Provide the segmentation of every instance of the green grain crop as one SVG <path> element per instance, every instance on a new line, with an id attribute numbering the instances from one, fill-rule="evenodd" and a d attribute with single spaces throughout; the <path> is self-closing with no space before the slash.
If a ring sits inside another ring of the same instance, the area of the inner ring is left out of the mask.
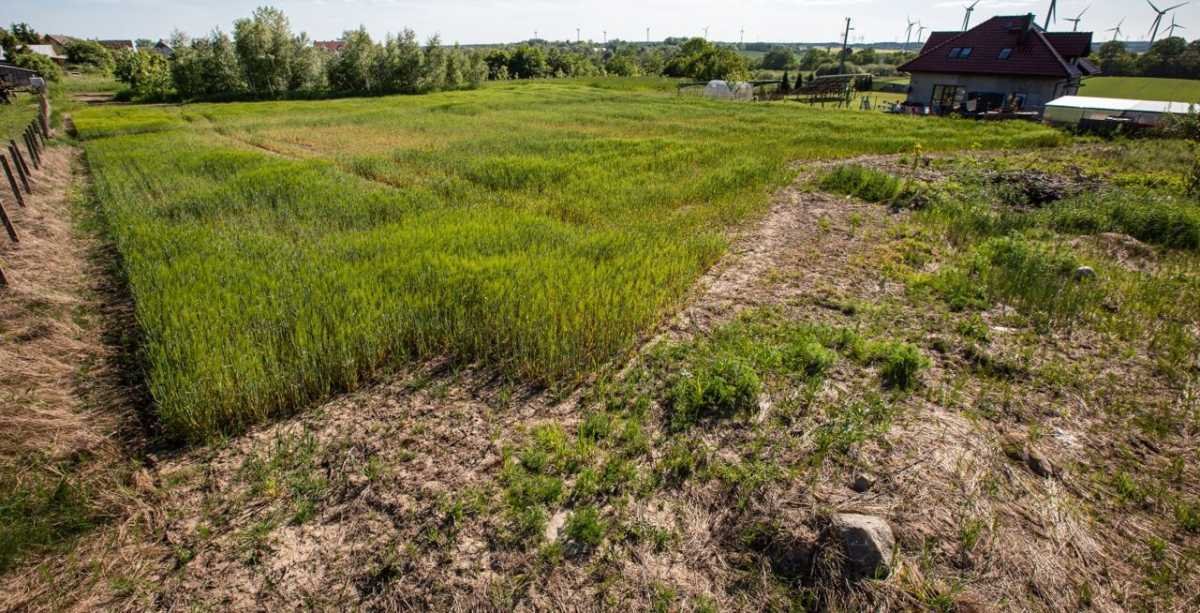
<path id="1" fill-rule="evenodd" d="M 796 104 L 726 104 L 666 94 L 642 79 L 504 84 L 473 91 L 406 97 L 179 106 L 90 108 L 75 117 L 94 179 L 97 205 L 123 261 L 142 331 L 148 383 L 167 433 L 190 440 L 231 432 L 354 386 L 408 361 L 437 357 L 493 368 L 510 377 L 541 384 L 566 384 L 626 352 L 679 301 L 693 281 L 723 253 L 729 231 L 762 213 L 772 191 L 793 177 L 792 161 L 927 149 L 1029 147 L 1059 143 L 1058 133 L 1030 124 L 994 124 L 815 109 Z"/>

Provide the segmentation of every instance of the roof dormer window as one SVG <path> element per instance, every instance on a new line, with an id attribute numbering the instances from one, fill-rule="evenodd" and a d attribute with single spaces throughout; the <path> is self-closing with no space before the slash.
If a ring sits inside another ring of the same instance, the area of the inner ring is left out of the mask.
<path id="1" fill-rule="evenodd" d="M 998 60 L 1006 60 L 1010 58 L 1013 51 L 1013 48 L 1003 48 L 1000 52 L 998 56 Z"/>
<path id="2" fill-rule="evenodd" d="M 956 47 L 951 49 L 948 57 L 951 59 L 965 59 L 969 58 L 973 50 L 971 47 Z"/>

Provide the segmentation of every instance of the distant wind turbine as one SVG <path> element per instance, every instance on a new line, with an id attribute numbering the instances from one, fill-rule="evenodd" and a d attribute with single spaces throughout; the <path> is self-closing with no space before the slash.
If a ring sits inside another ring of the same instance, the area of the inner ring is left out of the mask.
<path id="1" fill-rule="evenodd" d="M 1174 37 L 1176 29 L 1186 29 L 1186 26 L 1178 25 L 1175 21 L 1175 17 L 1176 16 L 1172 15 L 1172 20 L 1170 25 L 1167 29 L 1167 34 L 1168 38 Z"/>
<path id="2" fill-rule="evenodd" d="M 923 37 L 923 32 L 929 29 L 918 22 L 918 29 L 917 44 L 920 45 Z"/>
<path id="3" fill-rule="evenodd" d="M 1113 36 L 1112 41 L 1117 41 L 1122 33 L 1121 27 L 1126 19 L 1122 18 L 1116 27 L 1105 30 L 1108 32 L 1114 32 Z"/>
<path id="4" fill-rule="evenodd" d="M 1057 0 L 1051 0 L 1050 4 L 1043 29 L 1048 30 L 1051 23 L 1055 20 L 1057 7 Z"/>
<path id="5" fill-rule="evenodd" d="M 1188 4 L 1188 2 L 1184 2 L 1164 9 L 1160 9 L 1148 0 L 1146 1 L 1156 13 L 1156 16 L 1153 22 L 1150 42 L 1151 46 L 1155 41 L 1164 16 L 1169 12 Z"/>
<path id="6" fill-rule="evenodd" d="M 1064 20 L 1073 24 L 1073 28 L 1072 31 L 1074 32 L 1078 31 L 1078 27 L 1084 15 L 1091 7 L 1090 5 L 1086 8 L 1074 18 L 1068 18 Z"/>
<path id="7" fill-rule="evenodd" d="M 962 30 L 965 32 L 968 28 L 972 13 L 981 0 L 976 0 L 968 6 L 965 6 L 965 16 L 963 22 Z"/>
<path id="8" fill-rule="evenodd" d="M 703 30 L 704 32 L 704 39 L 707 40 L 709 35 L 709 26 L 704 26 Z"/>
<path id="9" fill-rule="evenodd" d="M 911 37 L 914 26 L 919 25 L 919 21 L 915 21 L 911 20 L 911 17 L 906 17 L 907 26 L 906 30 L 905 41 L 905 45 L 904 50 L 909 51 L 911 41 Z"/>

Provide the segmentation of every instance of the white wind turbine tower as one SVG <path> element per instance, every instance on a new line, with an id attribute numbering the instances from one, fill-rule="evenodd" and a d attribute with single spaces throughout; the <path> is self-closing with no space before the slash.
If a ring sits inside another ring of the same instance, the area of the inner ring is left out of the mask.
<path id="1" fill-rule="evenodd" d="M 1175 17 L 1176 16 L 1172 15 L 1172 20 L 1170 25 L 1167 29 L 1167 34 L 1168 38 L 1175 36 L 1176 29 L 1186 29 L 1186 26 L 1178 25 L 1175 21 Z"/>
<path id="2" fill-rule="evenodd" d="M 1117 41 L 1122 33 L 1121 27 L 1126 19 L 1122 18 L 1116 27 L 1105 30 L 1108 32 L 1114 32 L 1113 36 L 1112 41 Z"/>
<path id="3" fill-rule="evenodd" d="M 1048 30 L 1050 25 L 1054 20 L 1056 16 L 1057 0 L 1051 0 L 1049 8 L 1047 13 L 1045 22 L 1043 28 L 1044 30 Z"/>
<path id="4" fill-rule="evenodd" d="M 963 22 L 962 31 L 967 31 L 970 22 L 971 16 L 976 7 L 981 0 L 976 0 L 968 6 L 965 6 L 965 16 Z"/>
<path id="5" fill-rule="evenodd" d="M 908 52 L 911 41 L 911 36 L 914 26 L 918 25 L 920 21 L 915 21 L 911 20 L 911 17 L 906 17 L 907 25 L 905 39 L 905 43 L 904 50 Z"/>
<path id="6" fill-rule="evenodd" d="M 1069 18 L 1063 20 L 1073 24 L 1072 32 L 1077 32 L 1080 21 L 1081 22 L 1082 18 L 1090 8 L 1090 5 L 1086 8 L 1074 18 Z"/>
<path id="7" fill-rule="evenodd" d="M 1151 2 L 1147 0 L 1147 4 L 1157 13 L 1152 26 L 1152 31 L 1150 39 L 1151 46 L 1155 41 L 1164 16 L 1169 12 L 1188 4 L 1188 2 L 1183 2 L 1179 4 L 1171 6 L 1165 9 L 1160 9 Z"/>
<path id="8" fill-rule="evenodd" d="M 923 32 L 929 29 L 918 22 L 918 29 L 917 44 L 920 45 L 922 44 Z"/>

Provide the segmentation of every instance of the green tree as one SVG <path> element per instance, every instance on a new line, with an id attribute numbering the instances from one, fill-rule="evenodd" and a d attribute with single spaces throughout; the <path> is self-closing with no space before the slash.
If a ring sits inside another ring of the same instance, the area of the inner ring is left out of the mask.
<path id="1" fill-rule="evenodd" d="M 788 72 L 786 70 L 783 74 L 779 88 L 779 92 L 786 95 L 791 92 L 792 86 L 790 81 Z"/>
<path id="2" fill-rule="evenodd" d="M 232 40 L 228 35 L 215 29 L 208 38 L 200 38 L 189 41 L 183 35 L 175 35 L 170 42 L 175 52 L 171 62 L 172 81 L 178 94 L 186 99 L 206 97 L 236 95 L 246 91 L 241 70 Z"/>
<path id="3" fill-rule="evenodd" d="M 62 70 L 54 61 L 45 56 L 26 51 L 17 54 L 9 60 L 15 66 L 34 71 L 48 81 L 57 81 L 61 79 L 62 75 Z"/>
<path id="4" fill-rule="evenodd" d="M 17 42 L 21 44 L 28 45 L 39 44 L 42 39 L 41 35 L 25 22 L 15 23 L 11 25 L 10 32 Z"/>
<path id="5" fill-rule="evenodd" d="M 327 63 L 327 72 L 329 85 L 334 91 L 351 92 L 368 92 L 378 87 L 376 80 L 379 72 L 378 59 L 379 50 L 364 27 L 360 26 L 357 30 L 347 31 L 342 36 L 343 47 L 339 53 Z"/>
<path id="6" fill-rule="evenodd" d="M 111 52 L 96 41 L 76 40 L 67 44 L 65 51 L 68 62 L 75 65 L 88 66 L 106 71 L 111 70 L 114 62 Z"/>
<path id="7" fill-rule="evenodd" d="M 528 45 L 521 45 L 513 52 L 509 66 L 509 74 L 514 78 L 522 79 L 539 78 L 547 76 L 547 64 L 545 55 L 541 48 Z"/>
<path id="8" fill-rule="evenodd" d="M 509 65 L 511 61 L 511 55 L 507 50 L 501 49 L 493 49 L 487 53 L 484 59 L 488 69 L 488 78 L 492 80 L 505 80 L 509 78 Z"/>
<path id="9" fill-rule="evenodd" d="M 1138 58 L 1137 63 L 1140 74 L 1144 76 L 1157 77 L 1183 78 L 1188 76 L 1182 61 L 1188 50 L 1188 43 L 1181 37 L 1169 37 L 1155 42 L 1149 51 Z"/>
<path id="10" fill-rule="evenodd" d="M 424 55 L 415 33 L 411 30 L 405 28 L 398 37 L 389 36 L 386 42 L 377 53 L 374 70 L 379 87 L 385 91 L 404 93 L 417 93 L 424 67 Z"/>
<path id="11" fill-rule="evenodd" d="M 1110 41 L 1102 45 L 1098 52 L 1098 56 L 1101 69 L 1104 74 L 1112 76 L 1134 75 L 1137 70 L 1135 57 L 1127 51 L 1125 44 L 1119 41 Z"/>
<path id="12" fill-rule="evenodd" d="M 293 58 L 295 47 L 288 19 L 280 10 L 270 7 L 261 7 L 255 10 L 251 18 L 236 20 L 234 28 L 235 47 L 249 92 L 259 96 L 276 97 L 286 92 L 292 83 Z"/>
<path id="13" fill-rule="evenodd" d="M 789 48 L 777 46 L 768 51 L 762 60 L 762 68 L 770 70 L 785 70 L 794 69 L 797 64 L 797 58 L 794 52 Z"/>
<path id="14" fill-rule="evenodd" d="M 162 99 L 170 93 L 172 85 L 172 75 L 168 60 L 157 53 L 145 50 L 133 52 L 119 53 L 114 70 L 114 74 L 118 80 L 128 85 L 134 97 L 141 99 Z"/>
<path id="15" fill-rule="evenodd" d="M 635 77 L 642 75 L 642 67 L 638 60 L 638 56 L 635 50 L 630 47 L 623 47 L 610 57 L 605 65 L 605 69 L 608 74 L 625 77 Z"/>
<path id="16" fill-rule="evenodd" d="M 446 84 L 447 54 L 441 43 L 439 36 L 435 35 L 428 40 L 424 52 L 424 68 L 418 91 L 425 92 L 439 91 L 445 88 Z"/>

